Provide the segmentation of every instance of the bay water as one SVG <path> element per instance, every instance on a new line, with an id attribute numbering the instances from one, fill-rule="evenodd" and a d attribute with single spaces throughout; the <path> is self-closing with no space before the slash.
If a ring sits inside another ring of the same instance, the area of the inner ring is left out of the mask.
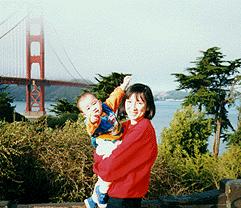
<path id="1" fill-rule="evenodd" d="M 157 101 L 155 102 L 156 106 L 156 114 L 152 121 L 154 127 L 156 131 L 158 142 L 160 142 L 160 136 L 163 129 L 163 128 L 168 127 L 170 123 L 173 118 L 174 114 L 177 110 L 181 108 L 181 101 L 170 100 L 166 100 L 164 101 Z M 229 117 L 232 124 L 235 129 L 237 125 L 238 116 L 238 110 L 234 107 L 229 109 Z M 24 114 L 25 108 L 25 102 L 21 101 L 16 101 L 12 104 L 16 106 L 15 110 L 19 113 Z M 50 104 L 54 104 L 54 102 L 45 102 L 45 107 L 47 114 L 51 114 L 50 109 L 52 108 Z M 213 136 L 211 136 L 209 140 L 208 150 L 209 149 L 212 153 L 213 140 Z M 226 144 L 222 142 L 221 141 L 220 148 L 220 153 L 221 153 L 225 150 L 226 146 Z"/>

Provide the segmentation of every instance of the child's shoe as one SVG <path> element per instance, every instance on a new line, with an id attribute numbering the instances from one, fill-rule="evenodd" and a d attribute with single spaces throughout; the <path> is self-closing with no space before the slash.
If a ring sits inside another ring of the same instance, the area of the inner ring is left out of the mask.
<path id="1" fill-rule="evenodd" d="M 93 201 L 92 197 L 90 197 L 84 200 L 84 201 L 86 208 L 96 208 L 97 206 L 97 204 Z"/>
<path id="2" fill-rule="evenodd" d="M 99 186 L 97 186 L 96 189 L 96 193 L 98 201 L 98 204 L 102 205 L 101 204 L 103 205 L 106 204 L 108 199 L 108 195 L 104 193 L 101 193 L 99 189 Z"/>

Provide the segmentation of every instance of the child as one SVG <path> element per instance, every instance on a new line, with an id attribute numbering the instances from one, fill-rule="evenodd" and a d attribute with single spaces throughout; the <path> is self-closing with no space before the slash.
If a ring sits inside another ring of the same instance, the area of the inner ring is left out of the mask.
<path id="1" fill-rule="evenodd" d="M 122 129 L 120 124 L 116 118 L 115 113 L 118 108 L 125 93 L 124 91 L 127 87 L 129 83 L 131 78 L 130 76 L 126 76 L 123 81 L 123 83 L 112 92 L 107 100 L 103 103 L 95 97 L 92 93 L 88 92 L 83 93 L 78 99 L 77 106 L 86 118 L 86 125 L 87 131 L 91 137 L 91 142 L 94 147 L 96 147 L 96 154 L 97 154 L 103 157 L 103 159 L 109 157 L 114 149 L 121 143 Z M 110 182 L 105 182 L 98 176 L 98 180 L 95 186 L 92 196 L 84 200 L 85 204 L 87 208 L 93 208 L 97 205 L 102 208 L 106 206 L 107 195 L 106 194 L 110 185 Z"/>

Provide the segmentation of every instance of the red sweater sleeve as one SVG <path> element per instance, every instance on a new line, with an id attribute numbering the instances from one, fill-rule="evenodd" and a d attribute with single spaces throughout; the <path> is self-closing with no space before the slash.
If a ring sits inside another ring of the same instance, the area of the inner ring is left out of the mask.
<path id="1" fill-rule="evenodd" d="M 117 180 L 122 177 L 133 171 L 137 168 L 143 166 L 152 166 L 156 158 L 157 154 L 157 148 L 155 132 L 149 119 L 142 119 L 134 126 L 130 126 L 127 131 L 126 129 L 124 134 L 122 143 L 113 151 L 110 157 L 104 159 L 96 154 L 94 156 L 95 161 L 94 168 L 94 172 L 104 180 L 107 181 L 112 181 Z"/>

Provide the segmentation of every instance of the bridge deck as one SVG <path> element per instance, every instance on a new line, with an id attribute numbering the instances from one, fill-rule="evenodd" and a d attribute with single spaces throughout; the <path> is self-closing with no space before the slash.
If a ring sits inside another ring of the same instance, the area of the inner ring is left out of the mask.
<path id="1" fill-rule="evenodd" d="M 4 77 L 0 76 L 0 84 L 9 84 L 26 85 L 33 85 L 35 84 L 39 86 L 41 85 L 45 86 L 54 85 L 64 86 L 79 87 L 88 88 L 92 86 L 94 86 L 94 84 L 87 83 L 81 82 L 62 81 L 58 80 L 49 80 L 43 79 L 45 80 L 37 79 L 28 79 L 24 78 L 10 77 Z"/>

